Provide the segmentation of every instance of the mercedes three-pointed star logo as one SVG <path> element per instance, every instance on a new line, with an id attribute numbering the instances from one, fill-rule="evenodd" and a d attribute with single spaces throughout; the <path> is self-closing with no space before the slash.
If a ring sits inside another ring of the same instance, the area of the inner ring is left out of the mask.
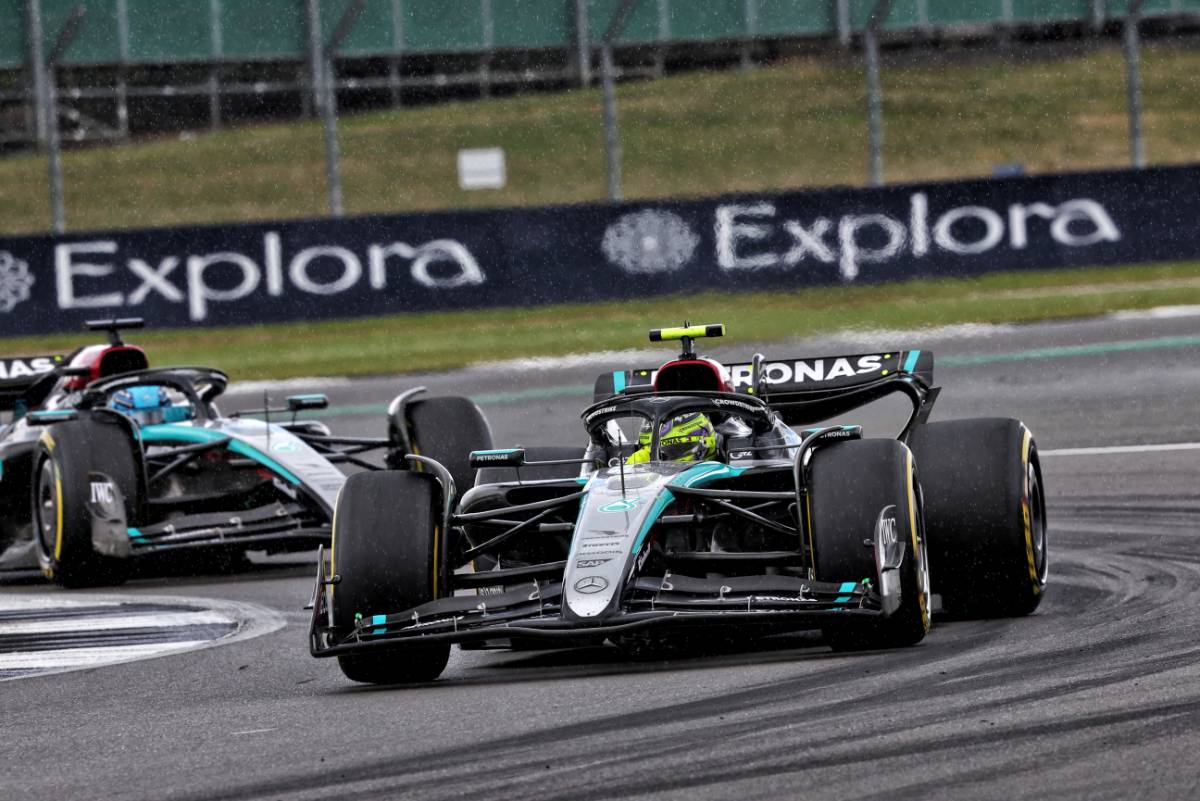
<path id="1" fill-rule="evenodd" d="M 600 576 L 585 576 L 574 584 L 574 589 L 578 592 L 585 594 L 594 594 L 600 592 L 609 586 L 609 581 Z"/>

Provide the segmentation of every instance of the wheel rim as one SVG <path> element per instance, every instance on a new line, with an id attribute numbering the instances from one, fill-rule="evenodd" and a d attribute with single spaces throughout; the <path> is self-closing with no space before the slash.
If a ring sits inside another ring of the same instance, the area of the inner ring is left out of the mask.
<path id="1" fill-rule="evenodd" d="M 1046 526 L 1044 502 L 1036 462 L 1031 457 L 1027 469 L 1028 501 L 1030 520 L 1030 535 L 1033 554 L 1034 566 L 1039 582 L 1044 584 L 1047 572 L 1046 537 Z"/>
<path id="2" fill-rule="evenodd" d="M 54 466 L 50 459 L 46 459 L 42 464 L 39 474 L 35 510 L 38 539 L 43 552 L 48 557 L 54 557 L 57 541 L 58 497 Z"/>
<path id="3" fill-rule="evenodd" d="M 924 624 L 927 630 L 930 624 L 932 609 L 932 601 L 931 586 L 928 562 L 928 553 L 924 520 L 923 493 L 919 491 L 916 493 L 917 501 L 918 554 L 916 554 L 917 562 L 917 578 L 919 590 L 923 597 L 925 618 Z"/>

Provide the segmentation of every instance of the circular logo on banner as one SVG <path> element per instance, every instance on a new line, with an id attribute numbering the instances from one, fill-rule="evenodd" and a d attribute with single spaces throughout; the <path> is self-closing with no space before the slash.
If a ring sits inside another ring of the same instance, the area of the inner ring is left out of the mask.
<path id="1" fill-rule="evenodd" d="M 577 581 L 574 586 L 575 591 L 585 594 L 594 594 L 602 591 L 609 586 L 609 582 L 604 578 L 600 576 L 587 576 Z"/>
<path id="2" fill-rule="evenodd" d="M 33 276 L 29 274 L 27 263 L 18 259 L 11 253 L 7 251 L 0 251 L 0 313 L 9 313 L 20 303 L 30 298 L 30 289 L 34 282 Z"/>
<path id="3" fill-rule="evenodd" d="M 668 273 L 681 269 L 691 260 L 700 240 L 687 223 L 677 215 L 667 211 L 650 209 L 624 215 L 608 227 L 603 238 L 602 249 L 609 262 L 632 274 L 649 274 Z"/>

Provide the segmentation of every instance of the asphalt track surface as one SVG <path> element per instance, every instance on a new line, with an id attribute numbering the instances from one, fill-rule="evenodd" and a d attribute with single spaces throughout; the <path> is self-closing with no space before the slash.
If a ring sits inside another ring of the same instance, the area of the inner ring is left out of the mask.
<path id="1" fill-rule="evenodd" d="M 118 590 L 123 595 L 207 597 L 277 609 L 288 625 L 270 634 L 200 651 L 90 670 L 0 682 L 0 799 L 321 799 L 332 798 L 583 799 L 996 798 L 1200 798 L 1200 450 L 1069 450 L 1200 442 L 1200 317 L 1172 319 L 1096 320 L 874 343 L 862 338 L 779 344 L 763 350 L 775 357 L 902 347 L 932 348 L 946 366 L 936 373 L 944 389 L 933 419 L 972 415 L 1015 415 L 1032 427 L 1042 451 L 1050 519 L 1051 587 L 1037 615 L 1019 620 L 942 623 L 915 649 L 835 656 L 813 635 L 788 636 L 751 651 L 646 663 L 625 661 L 615 650 L 456 653 L 440 682 L 406 689 L 357 687 L 343 679 L 333 661 L 309 658 L 305 638 L 311 571 L 306 567 L 211 578 L 143 579 Z M 575 443 L 586 387 L 601 369 L 630 366 L 622 363 L 529 372 L 512 367 L 358 382 L 331 389 L 333 401 L 359 413 L 329 421 L 347 433 L 381 432 L 383 419 L 369 410 L 399 389 L 417 384 L 478 397 L 493 423 L 497 445 Z M 57 592 L 33 585 L 0 590 L 18 594 Z M 727 341 L 712 350 L 728 356 L 747 352 Z"/>

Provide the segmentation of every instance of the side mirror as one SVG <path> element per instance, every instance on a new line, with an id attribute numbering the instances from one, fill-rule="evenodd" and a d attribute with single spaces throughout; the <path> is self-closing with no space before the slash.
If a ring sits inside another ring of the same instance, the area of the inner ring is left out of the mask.
<path id="1" fill-rule="evenodd" d="M 287 398 L 287 409 L 294 413 L 302 411 L 325 409 L 329 406 L 329 399 L 323 394 L 313 394 L 311 395 L 301 395 L 291 396 Z"/>
<path id="2" fill-rule="evenodd" d="M 34 426 L 43 426 L 75 420 L 79 418 L 78 412 L 73 410 L 59 410 L 37 411 L 27 414 L 25 418 L 27 425 Z"/>
<path id="3" fill-rule="evenodd" d="M 488 467 L 520 467 L 525 465 L 525 449 L 501 449 L 499 450 L 490 450 L 472 451 L 469 456 L 469 466 L 473 469 Z"/>

